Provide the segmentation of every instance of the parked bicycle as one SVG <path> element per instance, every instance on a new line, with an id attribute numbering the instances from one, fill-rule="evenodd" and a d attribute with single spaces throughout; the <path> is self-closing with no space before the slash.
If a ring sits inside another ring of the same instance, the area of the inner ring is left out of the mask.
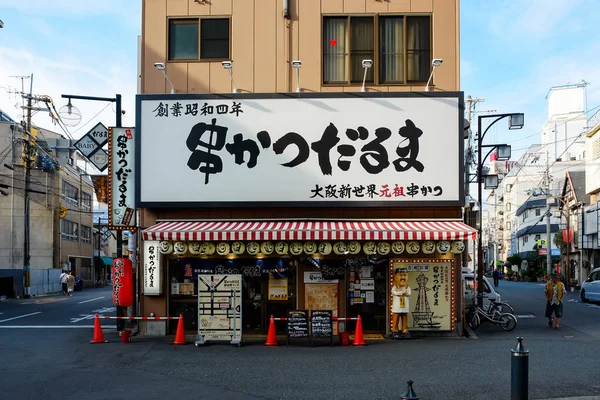
<path id="1" fill-rule="evenodd" d="M 491 313 L 473 304 L 469 310 L 468 317 L 469 324 L 473 329 L 477 329 L 482 322 L 490 322 L 501 327 L 504 331 L 511 331 L 515 329 L 517 325 L 517 319 L 512 313 L 503 313 L 498 305 L 491 306 L 495 303 L 492 299 L 492 304 L 490 305 Z"/>
<path id="2" fill-rule="evenodd" d="M 492 313 L 493 311 L 497 309 L 498 310 L 502 313 L 507 313 L 515 315 L 514 314 L 514 310 L 511 305 L 507 302 L 499 302 L 493 299 L 490 299 L 490 302 L 487 311 L 487 313 Z"/>

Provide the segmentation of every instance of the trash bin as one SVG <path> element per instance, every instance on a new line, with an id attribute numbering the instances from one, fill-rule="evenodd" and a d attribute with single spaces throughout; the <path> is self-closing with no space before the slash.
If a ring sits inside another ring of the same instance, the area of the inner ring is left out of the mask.
<path id="1" fill-rule="evenodd" d="M 76 278 L 75 284 L 74 286 L 74 290 L 77 291 L 82 291 L 83 287 L 83 279 L 79 278 Z"/>
<path id="2" fill-rule="evenodd" d="M 347 332 L 340 332 L 339 334 L 340 342 L 340 346 L 348 346 L 349 344 L 349 333 Z"/>

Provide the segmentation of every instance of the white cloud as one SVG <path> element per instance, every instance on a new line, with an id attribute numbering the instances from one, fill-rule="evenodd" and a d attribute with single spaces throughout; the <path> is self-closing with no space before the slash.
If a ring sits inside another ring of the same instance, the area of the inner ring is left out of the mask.
<path id="1" fill-rule="evenodd" d="M 68 60 L 56 60 L 38 54 L 34 54 L 26 49 L 0 46 L 0 87 L 0 108 L 15 119 L 20 119 L 21 110 L 15 110 L 14 104 L 21 101 L 19 94 L 9 94 L 6 89 L 21 90 L 21 81 L 10 77 L 14 75 L 23 75 L 34 74 L 33 93 L 37 95 L 49 95 L 53 100 L 57 110 L 68 102 L 61 98 L 61 94 L 71 94 L 113 98 L 118 93 L 123 95 L 123 109 L 127 111 L 123 118 L 123 124 L 131 126 L 135 124 L 136 60 L 123 60 L 123 64 L 115 64 L 112 59 L 100 57 L 94 60 L 82 60 L 72 57 Z M 100 121 L 107 126 L 114 126 L 115 119 L 114 104 L 110 105 L 95 118 L 92 118 L 109 103 L 90 101 L 74 100 L 73 104 L 82 112 L 82 125 L 69 129 L 77 139 Z M 46 112 L 37 112 L 32 121 L 40 126 L 62 133 L 59 127 L 52 126 L 51 120 Z M 26 92 L 29 88 L 29 81 L 26 81 Z"/>
<path id="2" fill-rule="evenodd" d="M 2 0 L 2 6 L 6 9 L 14 9 L 29 14 L 58 15 L 87 15 L 100 15 L 120 13 L 125 14 L 129 12 L 132 7 L 140 8 L 141 4 L 141 0 L 103 0 L 99 1 L 81 0 Z"/>

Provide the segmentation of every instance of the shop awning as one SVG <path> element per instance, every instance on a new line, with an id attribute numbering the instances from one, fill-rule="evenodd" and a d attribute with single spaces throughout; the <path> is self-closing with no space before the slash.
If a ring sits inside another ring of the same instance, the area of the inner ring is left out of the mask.
<path id="1" fill-rule="evenodd" d="M 209 221 L 199 222 L 167 221 L 159 223 L 143 231 L 143 240 L 206 241 L 267 240 L 273 241 L 278 240 L 286 241 L 293 240 L 305 241 L 310 240 L 325 240 L 329 241 L 342 240 L 465 240 L 476 235 L 475 229 L 459 221 L 322 221 L 308 221 L 248 221 L 244 222 L 226 221 Z"/>
<path id="2" fill-rule="evenodd" d="M 105 266 L 111 266 L 112 264 L 113 259 L 109 257 L 100 257 L 100 259 Z"/>

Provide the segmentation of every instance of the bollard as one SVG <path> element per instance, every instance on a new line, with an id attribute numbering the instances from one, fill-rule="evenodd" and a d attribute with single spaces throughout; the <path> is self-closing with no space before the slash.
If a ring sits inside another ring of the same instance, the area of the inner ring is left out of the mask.
<path id="1" fill-rule="evenodd" d="M 528 400 L 528 372 L 529 350 L 525 350 L 522 343 L 524 337 L 517 337 L 517 346 L 511 350 L 511 400 Z"/>
<path id="2" fill-rule="evenodd" d="M 414 382 L 410 379 L 407 383 L 407 387 L 406 391 L 401 397 L 402 400 L 419 400 L 420 398 L 421 397 L 417 396 L 412 387 L 412 386 Z"/>

